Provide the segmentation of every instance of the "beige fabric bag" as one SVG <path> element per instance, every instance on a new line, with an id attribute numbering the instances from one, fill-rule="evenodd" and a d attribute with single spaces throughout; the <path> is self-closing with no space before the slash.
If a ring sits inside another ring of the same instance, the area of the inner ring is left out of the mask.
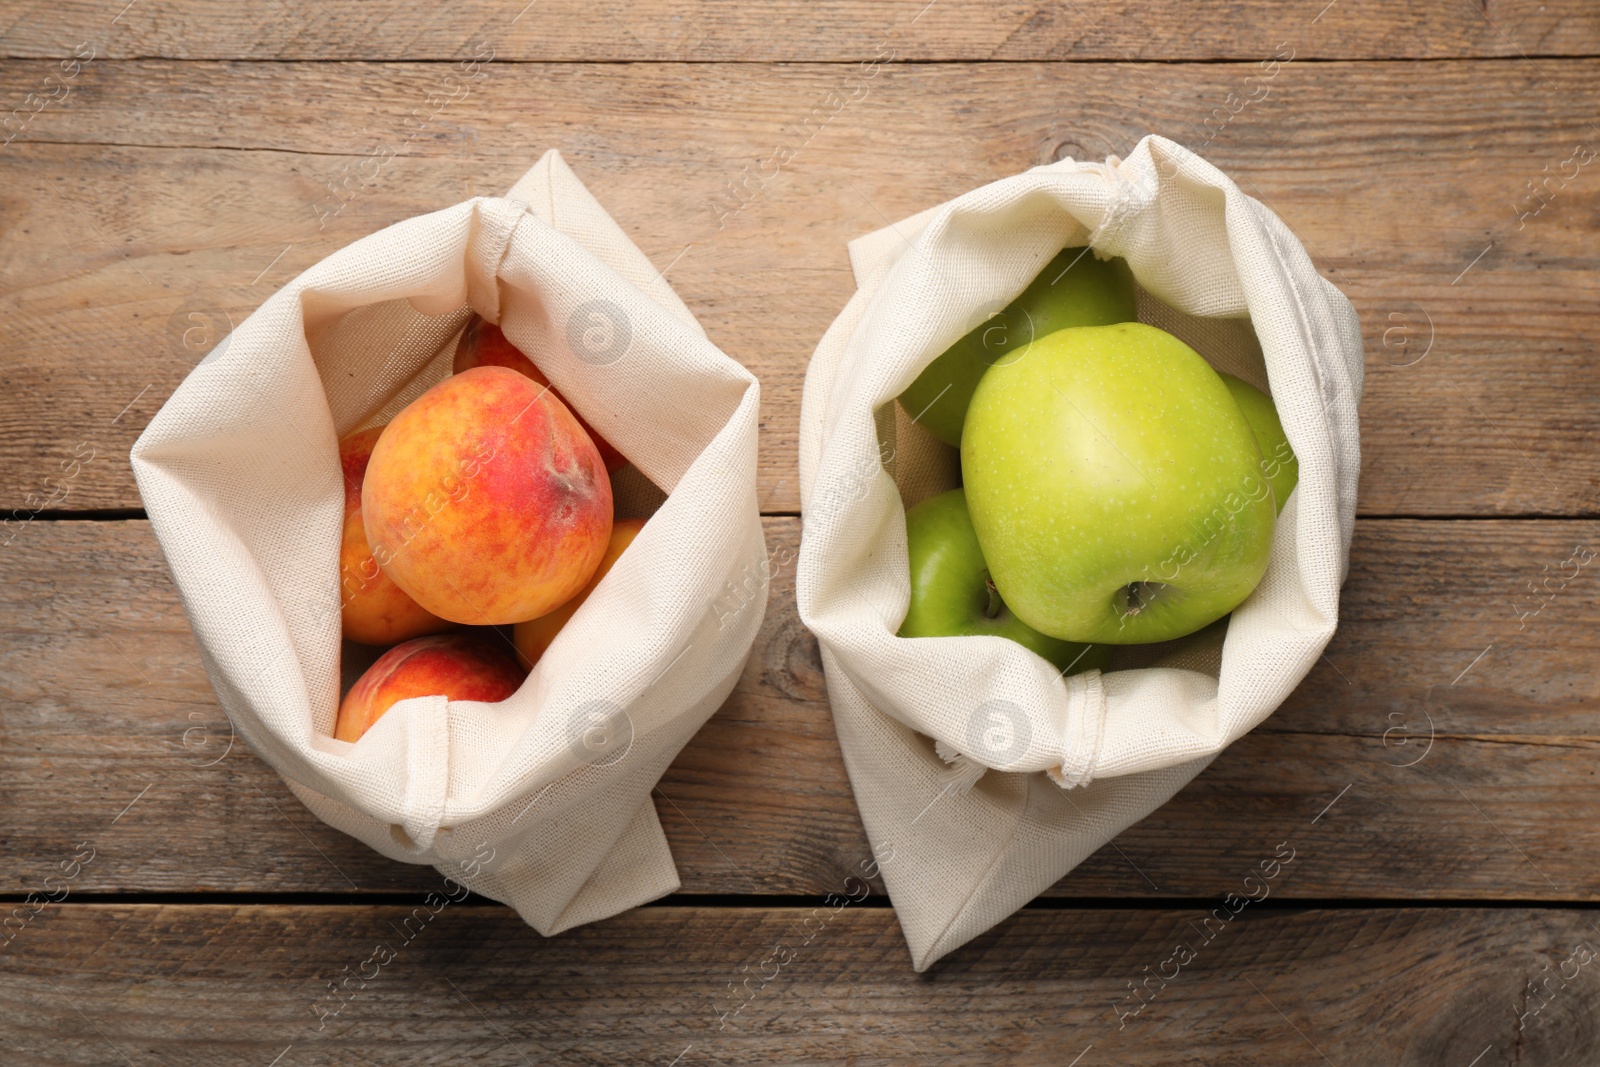
<path id="1" fill-rule="evenodd" d="M 728 595 L 765 571 L 765 549 L 755 493 L 759 388 L 752 375 L 710 343 L 684 304 L 553 151 L 502 199 L 479 198 L 389 227 L 326 258 L 265 302 L 190 374 L 136 443 L 131 459 L 148 513 L 170 563 L 215 690 L 237 733 L 319 817 L 396 860 L 426 864 L 513 908 L 546 936 L 671 893 L 680 883 L 649 793 L 671 759 L 732 690 L 762 620 L 764 598 Z M 400 702 L 355 745 L 331 738 L 340 692 L 339 549 L 343 498 L 336 438 L 365 425 L 382 423 L 446 373 L 470 305 L 531 355 L 571 405 L 636 464 L 616 477 L 617 514 L 654 516 L 513 697 L 498 705 L 421 697 Z"/>
<path id="2" fill-rule="evenodd" d="M 991 184 L 850 244 L 858 290 L 820 343 L 807 373 L 801 417 L 800 456 L 804 533 L 797 574 L 798 612 L 819 639 L 838 734 L 862 817 L 918 970 L 1009 916 L 1108 841 L 1170 798 L 1226 746 L 1270 715 L 1313 666 L 1334 631 L 1353 527 L 1359 462 L 1357 408 L 1363 381 L 1362 335 L 1352 306 L 1316 269 L 1286 226 L 1214 167 L 1169 140 L 1147 136 L 1125 161 L 1055 163 Z M 1141 286 L 1140 318 L 1180 335 L 1217 367 L 1271 391 L 1300 464 L 1300 480 L 1279 520 L 1268 573 L 1221 635 L 1118 651 L 1113 670 L 1062 678 L 1045 661 L 1002 637 L 959 637 L 913 641 L 895 637 L 910 598 L 904 509 L 958 483 L 959 459 L 901 411 L 895 399 L 927 364 L 986 315 L 1006 305 L 1060 248 L 1086 243 L 1104 255 L 1125 256 Z"/>

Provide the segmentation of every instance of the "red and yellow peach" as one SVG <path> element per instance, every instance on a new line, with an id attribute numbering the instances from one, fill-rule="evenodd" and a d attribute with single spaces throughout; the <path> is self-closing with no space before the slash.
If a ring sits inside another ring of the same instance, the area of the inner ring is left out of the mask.
<path id="1" fill-rule="evenodd" d="M 606 550 L 612 529 L 613 502 L 609 477 L 593 441 L 558 396 L 522 374 L 499 366 L 478 366 L 450 376 L 425 392 L 396 416 L 373 448 L 362 491 L 364 526 L 375 559 L 384 574 L 426 610 L 453 622 L 486 625 L 517 623 L 545 615 L 572 597 L 589 581 Z"/>
<path id="2" fill-rule="evenodd" d="M 459 633 L 421 637 L 399 644 L 380 657 L 349 690 L 339 708 L 333 736 L 340 740 L 354 742 L 396 703 L 407 698 L 440 695 L 452 700 L 499 702 L 515 693 L 526 675 L 507 649 L 482 636 Z"/>
<path id="3" fill-rule="evenodd" d="M 449 629 L 454 625 L 421 607 L 380 570 L 368 545 L 361 509 L 362 486 L 372 450 L 385 428 L 380 426 L 352 433 L 338 442 L 345 486 L 345 516 L 340 552 L 341 627 L 344 638 L 366 644 L 385 645 Z"/>

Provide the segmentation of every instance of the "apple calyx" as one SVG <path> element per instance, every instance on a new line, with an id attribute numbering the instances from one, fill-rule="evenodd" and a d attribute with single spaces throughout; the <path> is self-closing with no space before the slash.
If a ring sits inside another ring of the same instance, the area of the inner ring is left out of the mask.
<path id="1" fill-rule="evenodd" d="M 1144 605 L 1154 601 L 1164 587 L 1161 583 L 1134 581 L 1123 587 L 1124 603 L 1121 614 L 1125 616 L 1135 616 L 1141 611 Z"/>
<path id="2" fill-rule="evenodd" d="M 1119 629 L 1125 627 L 1142 612 L 1151 607 L 1159 600 L 1169 600 L 1174 587 L 1166 583 L 1146 580 L 1134 580 L 1118 588 L 1113 595 L 1113 608 L 1119 617 Z"/>

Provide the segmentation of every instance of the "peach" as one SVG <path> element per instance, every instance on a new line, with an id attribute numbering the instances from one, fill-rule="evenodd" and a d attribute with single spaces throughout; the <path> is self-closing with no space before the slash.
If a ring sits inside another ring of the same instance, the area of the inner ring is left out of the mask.
<path id="1" fill-rule="evenodd" d="M 483 625 L 513 624 L 544 615 L 575 595 L 594 573 L 610 539 L 613 508 L 610 481 L 594 444 L 559 398 L 523 375 L 503 367 L 481 366 L 448 377 L 417 398 L 390 423 L 373 450 L 361 495 L 365 529 L 377 564 L 399 587 L 430 612 L 450 621 Z"/>
<path id="2" fill-rule="evenodd" d="M 372 450 L 385 428 L 380 426 L 349 434 L 338 443 L 345 484 L 345 517 L 340 552 L 342 633 L 345 638 L 365 644 L 385 645 L 452 628 L 453 624 L 423 609 L 379 569 L 368 544 L 361 509 L 362 485 Z"/>
<path id="3" fill-rule="evenodd" d="M 513 641 L 526 666 L 535 665 L 561 630 L 598 585 L 627 547 L 632 543 L 644 526 L 643 519 L 623 519 L 614 523 L 609 543 L 596 571 L 585 586 L 571 599 L 550 613 L 535 619 L 517 624 L 513 631 Z"/>
<path id="4" fill-rule="evenodd" d="M 384 429 L 383 425 L 353 432 L 340 439 L 338 443 L 340 459 L 344 481 L 344 507 L 347 514 L 360 508 L 361 488 L 372 450 Z"/>
<path id="5" fill-rule="evenodd" d="M 475 315 L 459 340 L 453 363 L 453 371 L 457 373 L 476 366 L 500 366 L 518 371 L 544 387 L 550 382 L 534 363 L 508 340 L 498 326 Z M 608 473 L 613 474 L 628 464 L 628 460 L 574 411 L 575 416 L 594 442 L 605 464 Z"/>
<path id="6" fill-rule="evenodd" d="M 411 697 L 439 695 L 452 700 L 500 702 L 517 691 L 526 675 L 509 652 L 492 639 L 471 634 L 459 633 L 414 638 L 387 651 L 353 685 L 340 705 L 333 736 L 354 743 L 395 703 Z"/>

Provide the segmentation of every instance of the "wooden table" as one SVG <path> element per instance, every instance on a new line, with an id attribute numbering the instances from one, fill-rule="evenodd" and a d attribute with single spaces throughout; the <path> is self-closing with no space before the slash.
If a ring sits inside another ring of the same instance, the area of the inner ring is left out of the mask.
<path id="1" fill-rule="evenodd" d="M 1600 16 L 1591 0 L 1291 1 L 982 3 L 977 0 L 783 0 L 745 5 L 686 0 L 375 2 L 348 8 L 291 0 L 59 0 L 0 11 L 0 98 L 13 114 L 0 160 L 0 491 L 13 518 L 0 538 L 0 893 L 20 914 L 0 952 L 0 1064 L 1081 1064 L 1593 1064 L 1600 1061 L 1600 966 L 1579 965 L 1600 942 L 1600 796 L 1596 790 L 1600 476 L 1600 165 Z M 736 692 L 661 781 L 657 802 L 684 880 L 680 896 L 547 941 L 490 901 L 452 903 L 319 1028 L 330 984 L 363 966 L 440 878 L 382 858 L 315 819 L 227 732 L 125 459 L 131 442 L 204 349 L 296 273 L 364 233 L 475 194 L 502 192 L 546 148 L 556 146 L 726 349 L 762 379 L 761 495 L 773 544 L 799 540 L 795 425 L 808 353 L 852 290 L 845 241 L 980 184 L 1053 159 L 1123 153 L 1150 130 L 1197 147 L 1282 216 L 1359 309 L 1368 346 L 1360 513 L 1338 637 L 1292 699 L 1172 801 L 1013 918 L 918 976 L 882 894 L 846 908 L 774 978 L 737 988 L 868 853 L 833 733 L 815 643 L 795 617 L 791 572 L 775 579 L 765 625 Z M 1298 857 L 1277 887 L 1131 1018 L 1129 992 L 1260 859 L 1287 840 Z M 875 58 L 869 92 L 839 108 L 832 93 Z M 759 168 L 779 143 L 799 149 L 775 175 Z M 474 57 L 483 76 L 451 90 Z"/>

